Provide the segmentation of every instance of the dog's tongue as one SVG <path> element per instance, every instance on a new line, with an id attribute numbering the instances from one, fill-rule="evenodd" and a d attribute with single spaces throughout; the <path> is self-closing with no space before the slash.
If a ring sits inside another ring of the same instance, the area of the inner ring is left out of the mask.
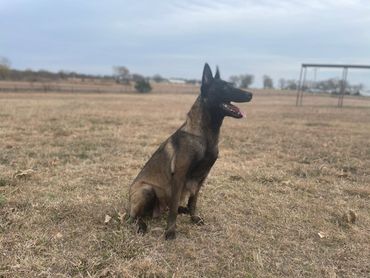
<path id="1" fill-rule="evenodd" d="M 240 116 L 242 116 L 239 118 L 241 118 L 245 117 L 245 114 L 236 106 L 230 103 L 226 104 L 223 104 L 224 108 L 225 106 L 227 110 L 232 111 L 235 115 Z"/>
<path id="2" fill-rule="evenodd" d="M 243 119 L 244 118 L 246 117 L 246 114 L 242 111 L 239 109 L 239 112 Z"/>
<path id="3" fill-rule="evenodd" d="M 239 109 L 240 108 L 234 105 L 230 104 L 232 110 L 236 113 L 242 116 L 243 119 L 246 115 L 244 114 L 246 113 L 244 113 Z"/>

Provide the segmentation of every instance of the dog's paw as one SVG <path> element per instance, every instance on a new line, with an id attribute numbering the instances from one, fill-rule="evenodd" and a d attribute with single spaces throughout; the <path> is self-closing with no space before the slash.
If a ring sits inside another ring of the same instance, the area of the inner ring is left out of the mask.
<path id="1" fill-rule="evenodd" d="M 174 240 L 176 237 L 176 231 L 174 230 L 169 230 L 165 231 L 165 239 L 168 240 Z"/>
<path id="2" fill-rule="evenodd" d="M 139 220 L 137 224 L 137 233 L 142 235 L 146 233 L 147 231 L 147 226 L 145 222 L 141 220 L 141 221 Z"/>
<path id="3" fill-rule="evenodd" d="M 194 224 L 199 225 L 203 225 L 205 224 L 204 219 L 199 216 L 198 216 L 194 215 L 196 216 L 191 216 L 191 220 Z"/>
<path id="4" fill-rule="evenodd" d="M 178 214 L 189 214 L 190 213 L 188 208 L 183 206 L 179 206 L 178 209 Z"/>

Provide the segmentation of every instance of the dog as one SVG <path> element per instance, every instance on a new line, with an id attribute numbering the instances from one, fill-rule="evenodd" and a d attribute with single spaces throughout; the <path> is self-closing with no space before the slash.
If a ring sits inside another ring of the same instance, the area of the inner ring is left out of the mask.
<path id="1" fill-rule="evenodd" d="M 249 102 L 252 98 L 252 93 L 236 88 L 231 84 L 221 79 L 218 66 L 214 78 L 207 62 L 203 70 L 202 81 L 200 93 L 187 115 L 185 123 L 172 135 L 165 141 L 160 146 L 147 162 L 133 182 L 130 187 L 128 213 L 130 218 L 136 222 L 139 233 L 146 233 L 147 226 L 143 219 L 145 216 L 156 217 L 168 209 L 167 227 L 165 231 L 165 239 L 172 239 L 176 238 L 176 220 L 179 213 L 189 214 L 192 222 L 199 225 L 204 223 L 203 219 L 195 213 L 199 191 L 211 169 L 218 157 L 218 144 L 221 125 L 225 117 L 242 118 L 243 114 L 232 102 Z M 186 207 L 179 205 L 183 202 L 187 203 Z"/>

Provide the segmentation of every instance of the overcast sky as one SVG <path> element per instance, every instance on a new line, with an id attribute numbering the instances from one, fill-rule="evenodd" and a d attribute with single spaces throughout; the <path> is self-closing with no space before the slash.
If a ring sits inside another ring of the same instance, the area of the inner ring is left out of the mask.
<path id="1" fill-rule="evenodd" d="M 55 1 L 47 0 L 0 0 L 0 55 L 9 59 L 13 68 L 23 69 L 27 68 L 57 71 L 61 69 L 96 74 L 112 74 L 112 65 L 124 65 L 134 72 L 146 75 L 160 74 L 166 77 L 200 78 L 204 62 L 208 62 L 213 67 L 220 66 L 222 76 L 226 79 L 232 74 L 253 73 L 259 86 L 262 74 L 268 74 L 276 80 L 281 77 L 298 79 L 300 63 L 304 62 L 370 64 L 370 0 L 312 0 L 308 1 L 292 0 L 238 0 L 222 1 L 208 0 L 118 1 L 72 0 Z M 370 84 L 370 72 L 354 70 L 349 73 L 350 79 Z M 340 71 L 326 72 L 320 69 L 317 77 L 340 77 Z"/>

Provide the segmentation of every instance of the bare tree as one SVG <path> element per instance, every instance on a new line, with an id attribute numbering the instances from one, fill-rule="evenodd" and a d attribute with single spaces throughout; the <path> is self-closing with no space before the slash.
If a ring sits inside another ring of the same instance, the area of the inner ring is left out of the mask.
<path id="1" fill-rule="evenodd" d="M 4 80 L 9 76 L 10 70 L 10 63 L 9 59 L 8 59 L 4 57 L 0 57 L 0 80 Z"/>
<path id="2" fill-rule="evenodd" d="M 266 89 L 272 89 L 274 87 L 273 84 L 273 80 L 270 76 L 266 75 L 264 75 L 263 78 L 263 88 Z"/>
<path id="3" fill-rule="evenodd" d="M 164 79 L 160 74 L 156 74 L 151 78 L 157 83 L 164 82 L 165 81 L 165 77 Z"/>
<path id="4" fill-rule="evenodd" d="M 130 73 L 127 67 L 121 66 L 114 66 L 113 69 L 114 76 L 117 83 L 120 83 L 129 84 L 131 79 Z"/>
<path id="5" fill-rule="evenodd" d="M 132 75 L 131 79 L 135 82 L 139 81 L 146 80 L 146 79 L 143 75 L 135 73 L 133 74 Z"/>
<path id="6" fill-rule="evenodd" d="M 253 83 L 254 79 L 254 76 L 250 74 L 246 74 L 242 75 L 234 75 L 230 76 L 229 80 L 234 86 L 242 88 L 249 88 L 249 86 Z"/>
<path id="7" fill-rule="evenodd" d="M 298 88 L 298 84 L 296 80 L 287 80 L 286 82 L 286 86 L 285 88 L 289 90 L 297 90 Z"/>
<path id="8" fill-rule="evenodd" d="M 239 87 L 240 83 L 240 77 L 235 75 L 231 75 L 233 76 L 230 76 L 229 80 L 234 86 Z"/>
<path id="9" fill-rule="evenodd" d="M 249 86 L 253 83 L 254 79 L 254 76 L 250 74 L 246 74 L 244 75 L 240 75 L 240 88 L 249 88 Z"/>
<path id="10" fill-rule="evenodd" d="M 286 89 L 286 80 L 284 78 L 280 78 L 278 82 L 279 82 L 279 87 L 281 90 Z"/>

